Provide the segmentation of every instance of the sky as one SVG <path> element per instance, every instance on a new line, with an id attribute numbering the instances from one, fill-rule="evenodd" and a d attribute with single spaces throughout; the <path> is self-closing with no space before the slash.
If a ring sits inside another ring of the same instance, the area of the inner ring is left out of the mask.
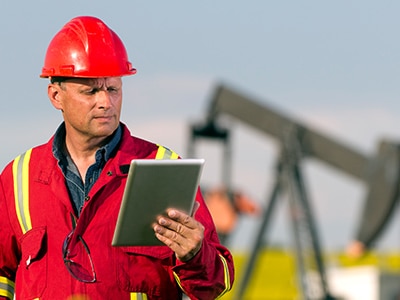
<path id="1" fill-rule="evenodd" d="M 190 124 L 203 121 L 214 89 L 220 83 L 241 91 L 265 105 L 367 155 L 374 155 L 380 141 L 385 138 L 400 143 L 400 112 L 400 21 L 399 17 L 400 3 L 395 1 L 274 1 L 263 0 L 237 1 L 233 0 L 205 1 L 78 1 L 58 2 L 45 0 L 27 1 L 16 0 L 3 3 L 0 12 L 0 60 L 2 85 L 0 119 L 0 168 L 31 146 L 46 143 L 62 120 L 60 113 L 51 106 L 46 94 L 47 80 L 39 78 L 47 47 L 51 39 L 66 22 L 79 15 L 94 15 L 104 20 L 123 40 L 131 61 L 138 71 L 136 75 L 124 78 L 124 99 L 122 119 L 134 135 L 165 145 L 185 157 L 188 148 Z M 343 249 L 353 238 L 358 225 L 367 187 L 363 183 L 317 160 L 304 161 L 304 174 L 323 249 Z M 229 123 L 232 136 L 232 185 L 250 196 L 264 208 L 267 202 L 275 176 L 274 170 L 278 146 L 275 139 L 233 119 Z M 207 159 L 201 182 L 208 186 L 221 185 L 222 155 L 221 145 L 209 142 L 200 142 L 196 147 L 196 155 Z M 287 199 L 282 197 L 266 241 L 270 244 L 291 243 L 291 234 L 287 211 Z M 230 241 L 232 249 L 249 249 L 261 219 L 245 216 L 240 221 Z M 400 249 L 400 210 L 398 206 L 387 229 L 377 243 L 378 250 Z"/>

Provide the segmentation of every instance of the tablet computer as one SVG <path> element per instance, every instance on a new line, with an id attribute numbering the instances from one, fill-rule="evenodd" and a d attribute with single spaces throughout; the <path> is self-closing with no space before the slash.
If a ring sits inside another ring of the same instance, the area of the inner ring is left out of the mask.
<path id="1" fill-rule="evenodd" d="M 190 214 L 193 208 L 195 198 L 199 184 L 202 170 L 204 163 L 204 159 L 177 159 L 169 160 L 139 159 L 131 161 L 126 184 L 112 242 L 112 246 L 145 246 L 164 245 L 156 237 L 152 227 L 157 215 L 165 213 L 166 208 L 175 208 Z"/>

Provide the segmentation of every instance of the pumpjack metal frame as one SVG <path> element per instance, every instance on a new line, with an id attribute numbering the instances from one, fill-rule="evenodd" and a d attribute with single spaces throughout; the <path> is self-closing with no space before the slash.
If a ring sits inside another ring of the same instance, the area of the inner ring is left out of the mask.
<path id="1" fill-rule="evenodd" d="M 301 163 L 302 156 L 298 144 L 296 132 L 288 132 L 288 137 L 286 141 L 282 146 L 280 154 L 277 160 L 275 174 L 275 180 L 267 206 L 262 217 L 262 222 L 257 233 L 254 244 L 251 248 L 248 261 L 235 296 L 237 300 L 244 299 L 244 295 L 253 271 L 258 261 L 259 255 L 263 248 L 267 246 L 266 237 L 266 233 L 269 228 L 274 214 L 277 208 L 279 197 L 287 194 L 290 217 L 294 241 L 300 291 L 303 299 L 319 299 L 330 300 L 335 298 L 330 294 L 317 229 L 316 223 L 307 192 L 302 172 Z M 310 281 L 310 270 L 313 269 L 316 275 L 313 282 Z M 307 266 L 312 267 L 307 270 Z"/>
<path id="2" fill-rule="evenodd" d="M 305 185 L 301 167 L 304 158 L 310 157 L 318 159 L 337 169 L 366 183 L 368 190 L 366 202 L 366 208 L 379 200 L 380 206 L 373 221 L 375 227 L 382 229 L 391 208 L 399 196 L 400 170 L 400 148 L 398 144 L 385 141 L 380 142 L 377 155 L 369 157 L 345 145 L 327 137 L 307 127 L 277 111 L 223 85 L 219 85 L 215 90 L 205 122 L 199 125 L 192 125 L 188 155 L 193 156 L 196 138 L 205 138 L 223 141 L 225 149 L 223 176 L 226 187 L 230 189 L 231 157 L 231 146 L 229 130 L 218 126 L 217 121 L 220 115 L 225 114 L 277 139 L 281 148 L 280 154 L 276 163 L 275 182 L 257 234 L 249 256 L 249 260 L 247 264 L 235 296 L 235 300 L 242 300 L 258 257 L 259 253 L 265 245 L 265 234 L 269 226 L 280 196 L 287 194 L 289 202 L 290 218 L 293 230 L 300 286 L 303 299 L 311 300 L 318 299 L 330 300 L 335 298 L 330 294 L 326 276 L 321 247 L 318 236 L 316 223 Z M 311 263 L 319 283 L 315 292 L 315 282 L 311 283 L 309 279 L 309 271 L 306 267 Z"/>

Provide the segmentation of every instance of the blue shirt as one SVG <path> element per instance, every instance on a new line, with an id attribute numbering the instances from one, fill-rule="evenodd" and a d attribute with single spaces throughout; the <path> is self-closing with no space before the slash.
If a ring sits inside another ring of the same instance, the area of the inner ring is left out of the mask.
<path id="1" fill-rule="evenodd" d="M 121 126 L 118 127 L 111 137 L 108 143 L 96 151 L 95 156 L 95 163 L 89 167 L 86 173 L 85 181 L 83 181 L 78 170 L 78 169 L 67 151 L 65 143 L 66 132 L 64 123 L 62 123 L 57 130 L 55 134 L 52 148 L 54 157 L 58 160 L 58 164 L 65 178 L 67 187 L 74 209 L 78 216 L 79 216 L 85 200 L 90 190 L 99 177 L 101 172 L 109 158 L 114 154 L 121 139 L 122 133 Z"/>

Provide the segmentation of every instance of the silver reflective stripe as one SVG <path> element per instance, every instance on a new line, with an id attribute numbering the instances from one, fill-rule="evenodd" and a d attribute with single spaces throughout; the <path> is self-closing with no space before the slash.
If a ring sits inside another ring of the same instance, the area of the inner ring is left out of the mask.
<path id="1" fill-rule="evenodd" d="M 5 277 L 0 277 L 0 296 L 4 296 L 10 298 L 8 299 L 13 299 L 14 295 L 14 282 Z"/>
<path id="2" fill-rule="evenodd" d="M 131 293 L 130 296 L 130 300 L 148 300 L 147 294 L 143 293 Z"/>
<path id="3" fill-rule="evenodd" d="M 24 234 L 32 228 L 31 220 L 29 210 L 29 164 L 32 148 L 23 154 L 19 156 L 14 160 L 13 167 L 14 188 L 15 204 L 17 216 L 23 233 Z"/>
<path id="4" fill-rule="evenodd" d="M 157 146 L 159 147 L 155 158 L 156 159 L 178 159 L 178 154 L 174 152 L 167 148 L 160 145 Z"/>

